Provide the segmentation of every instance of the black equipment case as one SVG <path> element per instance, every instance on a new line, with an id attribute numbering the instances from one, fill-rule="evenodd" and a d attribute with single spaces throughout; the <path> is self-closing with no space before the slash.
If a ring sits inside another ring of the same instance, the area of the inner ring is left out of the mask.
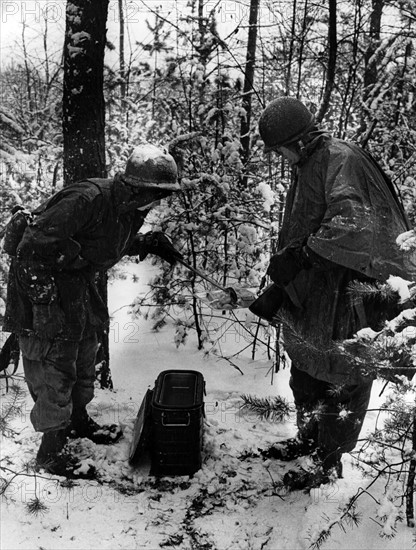
<path id="1" fill-rule="evenodd" d="M 201 466 L 202 439 L 203 435 L 204 401 L 205 384 L 202 374 L 197 371 L 189 370 L 167 370 L 160 373 L 156 380 L 154 390 L 147 393 L 137 418 L 130 456 L 130 462 L 134 463 L 145 446 L 150 447 L 151 467 L 150 475 L 193 475 Z"/>

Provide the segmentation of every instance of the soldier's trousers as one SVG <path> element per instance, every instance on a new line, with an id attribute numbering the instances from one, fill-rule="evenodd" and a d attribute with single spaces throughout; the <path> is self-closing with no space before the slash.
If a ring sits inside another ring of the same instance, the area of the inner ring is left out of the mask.
<path id="1" fill-rule="evenodd" d="M 371 395 L 372 381 L 366 381 L 361 384 L 338 387 L 312 377 L 292 364 L 290 384 L 294 397 L 297 414 L 297 423 L 300 436 L 306 438 L 314 440 L 318 446 L 333 457 L 334 461 L 340 458 L 341 454 L 353 450 L 356 445 L 366 413 Z"/>
<path id="2" fill-rule="evenodd" d="M 73 410 L 81 410 L 93 399 L 94 393 L 95 371 L 95 360 L 98 347 L 96 331 L 85 331 L 80 341 L 72 341 L 57 339 L 50 341 L 41 339 L 34 335 L 20 336 L 19 343 L 22 354 L 24 371 L 27 384 L 32 397 L 35 403 L 30 415 L 31 421 L 36 431 L 45 432 L 64 428 L 69 424 Z"/>

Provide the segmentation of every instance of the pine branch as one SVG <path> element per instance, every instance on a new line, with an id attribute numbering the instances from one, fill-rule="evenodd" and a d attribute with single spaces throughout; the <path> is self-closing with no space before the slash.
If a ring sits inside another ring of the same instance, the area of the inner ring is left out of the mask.
<path id="1" fill-rule="evenodd" d="M 298 346 L 303 349 L 304 353 L 314 357 L 318 360 L 322 360 L 337 351 L 338 347 L 337 342 L 324 340 L 316 335 L 313 338 L 309 337 L 307 338 L 296 329 L 290 317 L 279 312 L 275 319 L 276 323 L 280 323 L 284 329 L 284 335 L 286 341 L 290 340 L 291 346 Z"/>
<path id="2" fill-rule="evenodd" d="M 411 379 L 415 371 L 413 363 L 414 348 L 416 343 L 415 331 L 416 319 L 416 309 L 406 309 L 391 321 L 386 322 L 384 328 L 377 332 L 368 328 L 360 331 L 352 338 L 345 340 L 338 345 L 338 353 L 345 356 L 351 363 L 365 374 L 380 376 L 392 382 L 403 383 L 402 375 Z"/>
<path id="3" fill-rule="evenodd" d="M 261 398 L 251 395 L 243 394 L 241 397 L 243 404 L 240 410 L 248 410 L 258 415 L 261 420 L 270 420 L 274 422 L 281 422 L 287 419 L 293 411 L 293 407 L 283 398 L 279 396 Z"/>
<path id="4" fill-rule="evenodd" d="M 48 508 L 37 496 L 29 501 L 25 504 L 26 509 L 29 514 L 37 517 L 39 514 L 43 514 L 48 511 Z"/>
<path id="5" fill-rule="evenodd" d="M 388 284 L 362 282 L 358 281 L 353 281 L 355 282 L 350 283 L 347 290 L 348 294 L 353 297 L 361 297 L 364 299 L 369 299 L 374 298 L 379 300 L 393 302 L 397 301 L 398 302 L 400 298 L 398 293 Z"/>
<path id="6" fill-rule="evenodd" d="M 351 497 L 345 506 L 338 509 L 339 513 L 338 517 L 332 520 L 326 516 L 322 516 L 326 523 L 325 527 L 322 528 L 316 536 L 315 540 L 312 540 L 312 536 L 309 532 L 309 539 L 311 543 L 309 548 L 313 550 L 320 550 L 323 543 L 327 541 L 330 537 L 335 526 L 338 526 L 342 531 L 346 532 L 346 526 L 351 527 L 357 527 L 361 520 L 361 515 L 356 508 L 356 500 L 363 494 L 367 493 L 366 489 L 361 489 L 352 497 Z"/>
<path id="7" fill-rule="evenodd" d="M 1 410 L 0 417 L 0 433 L 3 435 L 11 434 L 14 432 L 10 427 L 10 422 L 19 415 L 22 411 L 23 402 L 26 394 L 24 389 L 17 384 L 10 385 L 10 392 L 8 400 L 4 404 Z"/>

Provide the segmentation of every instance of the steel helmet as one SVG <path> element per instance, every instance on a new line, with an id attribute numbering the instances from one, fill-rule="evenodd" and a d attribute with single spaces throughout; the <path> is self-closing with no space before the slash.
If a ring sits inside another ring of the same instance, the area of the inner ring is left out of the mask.
<path id="1" fill-rule="evenodd" d="M 171 192 L 179 191 L 180 187 L 177 181 L 178 172 L 176 163 L 174 159 L 167 151 L 149 143 L 145 143 L 136 147 L 128 158 L 125 171 L 122 177 L 125 182 L 132 186 L 140 189 L 157 190 L 163 190 Z"/>
<path id="2" fill-rule="evenodd" d="M 271 101 L 266 107 L 262 113 L 259 122 L 259 130 L 261 137 L 265 143 L 264 152 L 269 152 L 276 147 L 292 143 L 299 139 L 309 130 L 314 126 L 315 120 L 314 116 L 300 100 L 293 98 L 284 96 Z"/>

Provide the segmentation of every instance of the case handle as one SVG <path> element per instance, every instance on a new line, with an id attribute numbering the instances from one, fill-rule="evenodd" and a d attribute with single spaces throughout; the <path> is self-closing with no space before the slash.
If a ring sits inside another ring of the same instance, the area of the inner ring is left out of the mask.
<path id="1" fill-rule="evenodd" d="M 165 422 L 165 414 L 166 413 L 162 412 L 162 425 L 164 426 L 181 427 L 185 427 L 190 425 L 191 420 L 191 416 L 189 412 L 186 413 L 187 417 L 187 421 L 183 422 Z"/>

